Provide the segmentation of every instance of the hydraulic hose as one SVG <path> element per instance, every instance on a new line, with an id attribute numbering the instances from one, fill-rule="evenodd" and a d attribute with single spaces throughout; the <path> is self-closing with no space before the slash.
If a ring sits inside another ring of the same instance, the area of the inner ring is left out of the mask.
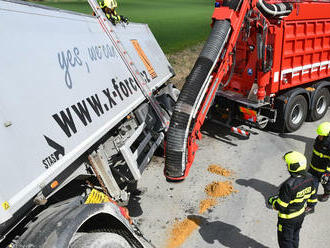
<path id="1" fill-rule="evenodd" d="M 280 17 L 289 15 L 292 11 L 292 5 L 289 3 L 283 3 L 269 4 L 264 2 L 264 0 L 259 0 L 257 4 L 257 8 L 267 17 L 275 17 L 279 18 Z"/>
<path id="2" fill-rule="evenodd" d="M 219 20 L 214 23 L 212 31 L 197 60 L 189 76 L 188 76 L 179 96 L 172 116 L 167 134 L 166 148 L 165 153 L 165 176 L 169 179 L 174 179 L 182 178 L 185 174 L 187 159 L 187 143 L 190 131 L 192 130 L 194 113 L 199 109 L 202 101 L 199 100 L 205 96 L 205 90 L 210 82 L 209 78 L 218 59 L 225 45 L 231 30 L 231 26 L 229 20 Z"/>

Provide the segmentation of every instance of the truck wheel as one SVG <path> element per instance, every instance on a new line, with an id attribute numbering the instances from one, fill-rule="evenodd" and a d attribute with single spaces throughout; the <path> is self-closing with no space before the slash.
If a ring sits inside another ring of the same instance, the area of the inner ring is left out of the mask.
<path id="1" fill-rule="evenodd" d="M 286 129 L 288 132 L 292 132 L 298 130 L 306 119 L 308 106 L 305 97 L 301 95 L 297 95 L 292 99 L 288 102 L 285 113 L 285 123 Z"/>
<path id="2" fill-rule="evenodd" d="M 110 233 L 103 232 L 99 233 L 85 233 L 81 235 L 77 238 L 70 244 L 69 248 L 111 248 L 129 248 L 131 247 L 124 237 L 114 233 Z"/>
<path id="3" fill-rule="evenodd" d="M 315 121 L 321 119 L 327 112 L 329 106 L 330 96 L 329 92 L 327 88 L 322 88 L 314 95 L 313 99 L 312 103 L 313 102 L 311 110 L 311 114 L 310 116 L 312 121 Z"/>

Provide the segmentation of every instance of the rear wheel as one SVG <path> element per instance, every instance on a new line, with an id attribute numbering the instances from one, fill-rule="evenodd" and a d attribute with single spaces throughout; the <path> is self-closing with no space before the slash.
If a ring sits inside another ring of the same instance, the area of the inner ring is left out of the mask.
<path id="1" fill-rule="evenodd" d="M 314 95 L 312 103 L 311 112 L 310 116 L 312 121 L 315 121 L 321 119 L 327 112 L 329 106 L 330 96 L 329 92 L 327 88 L 322 88 Z"/>
<path id="2" fill-rule="evenodd" d="M 70 244 L 69 248 L 111 248 L 129 248 L 131 247 L 124 237 L 114 233 L 110 233 L 103 232 L 99 233 L 84 233 L 82 234 L 78 237 Z"/>
<path id="3" fill-rule="evenodd" d="M 298 95 L 291 99 L 288 103 L 285 113 L 285 125 L 286 129 L 288 132 L 292 132 L 298 130 L 306 119 L 308 106 L 307 102 L 304 96 L 300 95 Z"/>

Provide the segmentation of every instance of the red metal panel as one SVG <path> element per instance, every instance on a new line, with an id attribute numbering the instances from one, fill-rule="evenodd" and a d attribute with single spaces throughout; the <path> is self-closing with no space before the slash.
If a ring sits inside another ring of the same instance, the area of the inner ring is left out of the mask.
<path id="1" fill-rule="evenodd" d="M 330 18 L 326 19 L 321 19 L 298 21 L 284 21 L 284 36 L 283 43 L 282 62 L 280 74 L 280 89 L 285 89 L 324 78 L 330 76 L 330 71 L 329 67 L 330 59 Z M 283 42 L 279 40 L 275 42 Z"/>
<path id="2" fill-rule="evenodd" d="M 267 95 L 269 95 L 273 93 L 277 93 L 279 90 L 279 78 L 281 63 L 282 50 L 283 46 L 282 47 L 283 37 L 283 24 L 282 22 L 280 26 L 275 26 L 275 25 L 270 27 L 270 31 L 274 34 L 274 38 L 273 42 L 274 42 L 273 63 L 272 72 L 271 70 L 272 76 L 271 81 L 267 89 Z"/>
<path id="3" fill-rule="evenodd" d="M 301 20 L 318 19 L 329 18 L 330 8 L 330 3 L 328 2 L 319 3 L 315 2 L 311 2 L 309 3 L 296 3 L 294 4 L 294 8 L 292 12 L 286 19 L 287 20 L 296 20 L 294 21 Z"/>

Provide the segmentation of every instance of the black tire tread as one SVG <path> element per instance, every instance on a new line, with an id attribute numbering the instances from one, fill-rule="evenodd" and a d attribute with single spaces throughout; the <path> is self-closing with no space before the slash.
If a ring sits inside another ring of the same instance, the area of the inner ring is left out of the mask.
<path id="1" fill-rule="evenodd" d="M 111 240 L 115 241 L 115 243 L 111 243 L 111 247 L 119 247 L 118 244 L 122 244 L 119 246 L 125 245 L 125 247 L 131 247 L 131 245 L 126 241 L 124 237 L 120 236 L 119 234 L 103 232 L 98 232 L 100 233 L 84 233 L 70 244 L 70 248 L 92 248 L 100 245 L 101 244 L 96 241 L 101 240 L 103 241 L 107 239 L 111 239 Z M 110 247 L 110 243 L 105 245 L 107 246 L 105 247 Z"/>
<path id="2" fill-rule="evenodd" d="M 306 119 L 308 110 L 308 105 L 307 101 L 303 95 L 296 95 L 291 101 L 289 100 L 288 104 L 290 104 L 286 107 L 285 116 L 285 126 L 287 131 L 289 132 L 293 132 L 299 129 Z M 291 111 L 292 106 L 299 101 L 302 104 L 304 104 L 305 110 L 304 115 L 301 122 L 297 125 L 292 124 L 290 121 L 289 114 Z"/>
<path id="3" fill-rule="evenodd" d="M 315 94 L 314 98 L 317 97 L 324 95 L 327 99 L 327 106 L 323 114 L 319 115 L 317 114 L 316 109 L 313 108 L 316 107 L 317 100 L 314 100 L 313 98 L 313 105 L 311 106 L 311 110 L 310 117 L 311 121 L 316 121 L 324 117 L 327 112 L 330 102 L 330 94 L 328 89 L 326 88 L 322 88 Z M 314 104 L 315 102 L 315 106 Z"/>

